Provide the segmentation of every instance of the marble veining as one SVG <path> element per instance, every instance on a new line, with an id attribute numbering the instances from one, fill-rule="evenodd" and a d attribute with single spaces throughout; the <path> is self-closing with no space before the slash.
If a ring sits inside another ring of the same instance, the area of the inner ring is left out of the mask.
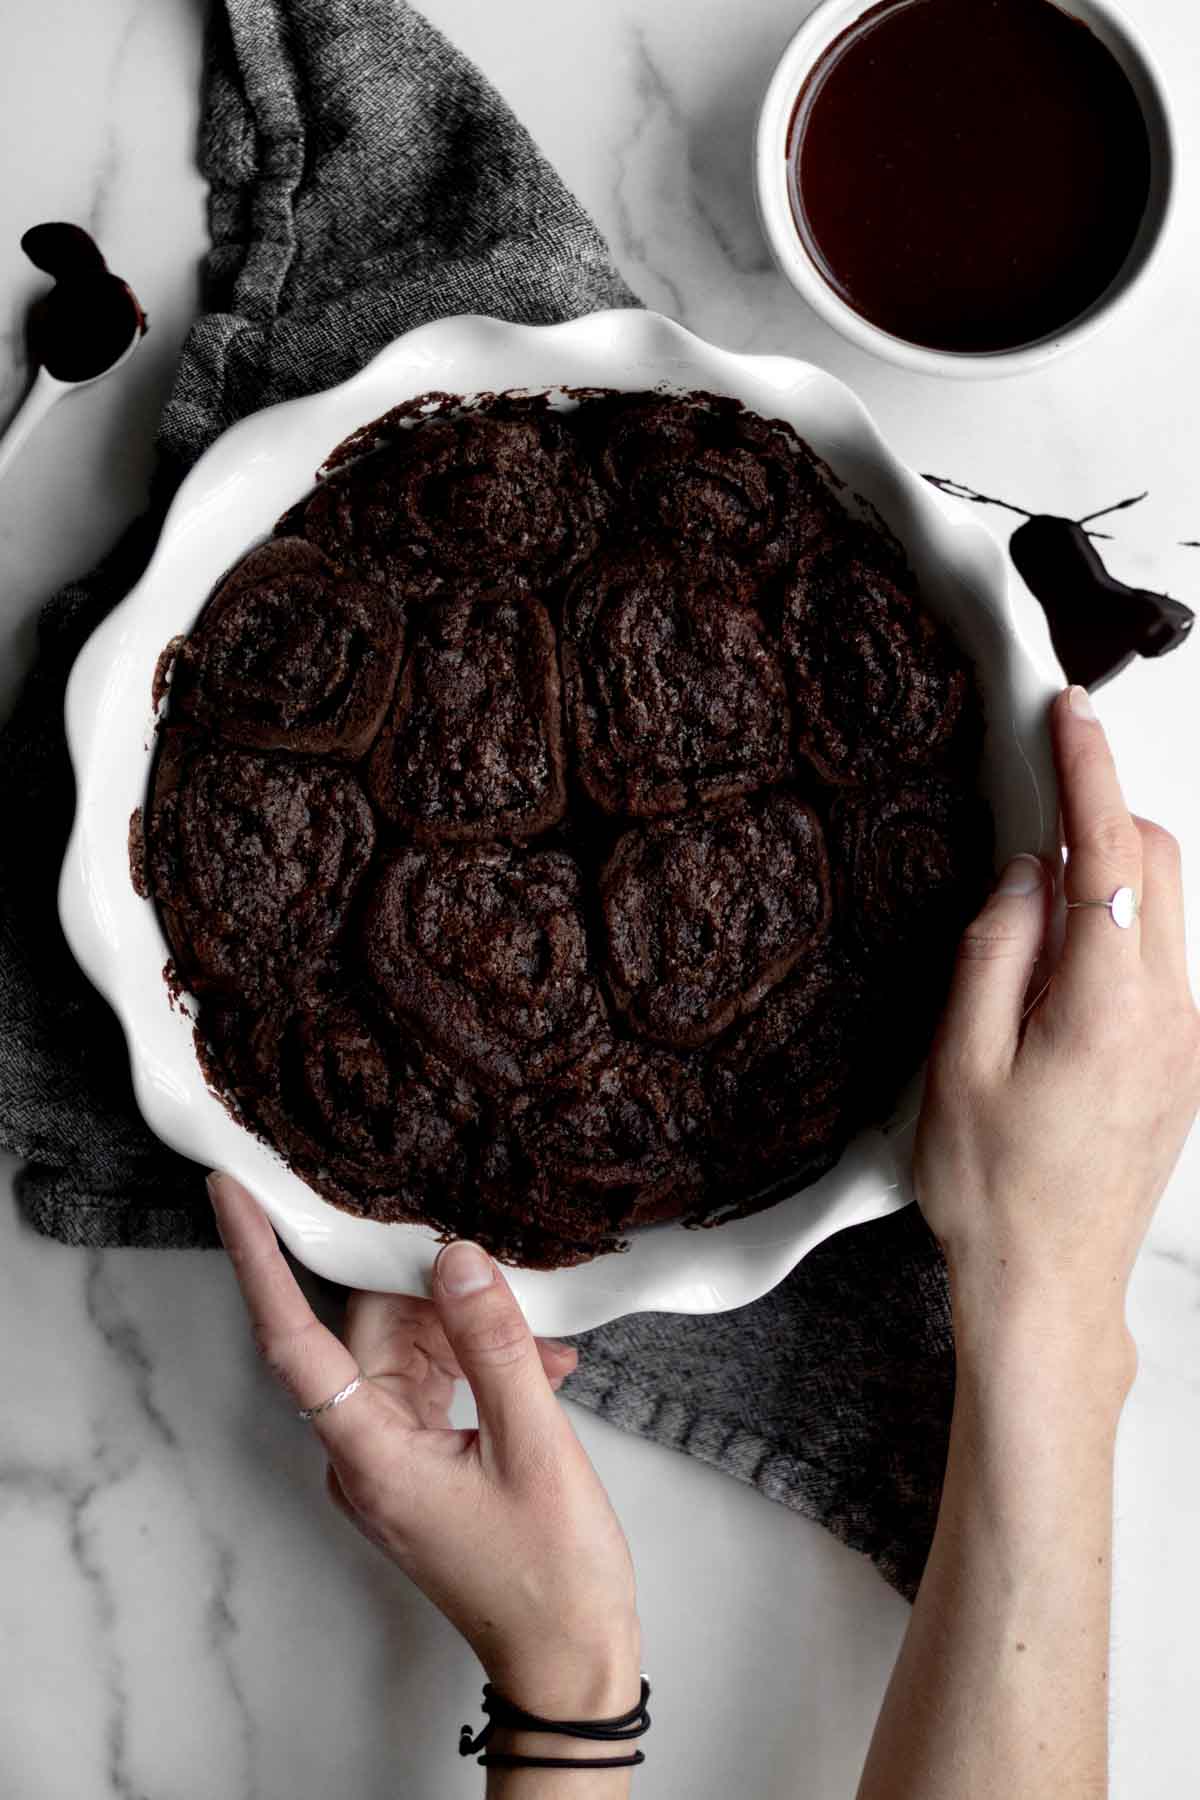
<path id="1" fill-rule="evenodd" d="M 255 1358 L 224 1259 L 203 1253 L 80 1253 L 38 1241 L 0 1207 L 0 1566 L 0 1794 L 31 1800 L 479 1800 L 480 1777 L 454 1754 L 459 1724 L 475 1715 L 479 1675 L 455 1634 L 324 1503 L 320 1451 Z M 611 239 L 620 267 L 643 298 L 729 348 L 805 355 L 852 382 L 908 461 L 1024 507 L 1081 517 L 1117 497 L 1148 497 L 1103 521 L 1105 559 L 1119 578 L 1196 602 L 1200 426 L 1190 374 L 1200 241 L 1178 230 L 1152 293 L 1092 346 L 1031 379 L 978 387 L 935 382 L 873 364 L 808 314 L 767 258 L 752 209 L 749 144 L 757 95 L 808 0 L 613 0 L 607 6 L 564 10 L 560 0 L 426 0 L 426 10 L 495 80 Z M 88 225 L 151 313 L 151 333 L 123 375 L 61 406 L 0 489 L 0 711 L 32 652 L 34 612 L 56 583 L 88 566 L 143 504 L 155 420 L 196 301 L 205 196 L 193 162 L 203 9 L 193 0 L 47 0 L 11 13 L 0 83 L 0 167 L 14 171 L 0 193 L 0 409 L 23 392 L 22 310 L 39 281 L 16 247 L 28 224 L 59 216 Z M 849 1800 L 906 1613 L 869 1568 L 805 1522 L 686 1458 L 630 1439 L 586 1415 L 579 1429 L 625 1520 L 639 1570 L 656 1720 L 638 1800 L 722 1800 L 735 1791 L 774 1800 Z M 1114 1800 L 1177 1800 L 1196 1786 L 1192 1718 L 1200 1680 L 1200 1568 L 1193 1537 L 1200 1506 L 1200 1216 L 1200 1146 L 1193 1140 L 1165 1198 L 1130 1295 L 1142 1371 L 1120 1433 L 1113 1687 Z M 1100 695 L 1131 803 L 1181 835 L 1191 877 L 1191 943 L 1200 943 L 1196 644 L 1157 664 L 1138 663 Z M 1189 0 L 1127 0 L 1175 85 L 1188 211 L 1192 168 L 1200 168 L 1200 62 Z M 1003 543 L 1013 516 L 985 506 L 979 514 Z"/>
<path id="2" fill-rule="evenodd" d="M 648 48 L 644 32 L 635 27 L 629 31 L 636 110 L 627 132 L 613 147 L 615 174 L 612 191 L 617 227 L 611 242 L 619 264 L 630 271 L 640 268 L 648 279 L 637 284 L 641 297 L 650 305 L 661 306 L 685 325 L 689 323 L 684 294 L 680 283 L 664 268 L 657 251 L 652 261 L 649 237 L 637 221 L 636 203 L 641 197 L 641 183 L 635 178 L 642 164 L 645 146 L 661 133 L 679 130 L 681 123 L 678 108 Z"/>
<path id="3" fill-rule="evenodd" d="M 154 1366 L 135 1321 L 121 1313 L 112 1284 L 111 1261 L 101 1252 L 87 1252 L 86 1257 L 87 1272 L 84 1293 L 84 1304 L 88 1321 L 101 1338 L 106 1349 L 118 1360 L 127 1378 L 127 1387 L 147 1425 L 169 1451 L 180 1448 L 174 1428 L 156 1403 L 153 1392 Z"/>

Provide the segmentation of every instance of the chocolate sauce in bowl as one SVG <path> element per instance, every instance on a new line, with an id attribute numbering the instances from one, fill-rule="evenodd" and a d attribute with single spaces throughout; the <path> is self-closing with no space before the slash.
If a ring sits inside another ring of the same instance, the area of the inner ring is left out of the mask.
<path id="1" fill-rule="evenodd" d="M 793 207 L 801 239 L 832 289 L 867 321 L 909 342 L 942 350 L 975 353 L 1015 348 L 1050 336 L 1087 310 L 1113 282 L 1132 249 L 1150 198 L 1152 163 L 1147 125 L 1132 84 L 1116 59 L 1089 28 L 1048 0 L 886 0 L 866 13 L 827 50 L 801 92 L 788 136 Z"/>

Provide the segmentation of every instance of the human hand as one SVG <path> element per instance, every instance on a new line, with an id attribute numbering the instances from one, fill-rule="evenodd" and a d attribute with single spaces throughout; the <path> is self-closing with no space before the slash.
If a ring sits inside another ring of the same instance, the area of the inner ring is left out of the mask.
<path id="1" fill-rule="evenodd" d="M 396 1295 L 356 1293 L 349 1300 L 344 1343 L 315 1319 L 260 1208 L 228 1175 L 209 1180 L 217 1221 L 248 1309 L 258 1348 L 299 1408 L 317 1405 L 350 1383 L 359 1368 L 370 1378 L 353 1395 L 312 1422 L 329 1456 L 328 1493 L 350 1521 L 409 1576 L 468 1640 L 495 1686 L 511 1701 L 542 1716 L 612 1718 L 635 1705 L 640 1689 L 640 1644 L 632 1566 L 625 1539 L 605 1492 L 554 1393 L 577 1359 L 570 1347 L 534 1340 L 501 1271 L 477 1246 L 447 1246 L 436 1261 L 433 1302 Z M 458 1377 L 466 1378 L 477 1400 L 478 1430 L 450 1429 L 447 1409 Z"/>
<path id="2" fill-rule="evenodd" d="M 1071 689 L 1054 704 L 1052 728 L 1067 849 L 1066 892 L 1068 900 L 1105 899 L 1127 884 L 1141 900 L 1140 918 L 1124 931 L 1099 907 L 1069 911 L 1063 950 L 1042 996 L 1021 1022 L 1050 911 L 1050 873 L 1035 859 L 1020 859 L 1006 870 L 991 900 L 965 936 L 946 1014 L 931 1057 L 914 1161 L 918 1200 L 947 1257 L 957 1312 L 994 1315 L 999 1304 L 1017 1304 L 1049 1332 L 1084 1324 L 1088 1341 L 1127 1346 L 1123 1298 L 1136 1254 L 1200 1102 L 1200 1024 L 1188 981 L 1178 846 L 1161 827 L 1129 816 L 1106 740 L 1082 689 Z"/>

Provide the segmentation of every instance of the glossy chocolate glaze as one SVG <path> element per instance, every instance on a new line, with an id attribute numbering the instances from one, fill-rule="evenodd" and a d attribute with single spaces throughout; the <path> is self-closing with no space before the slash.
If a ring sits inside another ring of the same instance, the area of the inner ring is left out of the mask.
<path id="1" fill-rule="evenodd" d="M 1010 540 L 1010 551 L 1016 568 L 1045 611 L 1056 653 L 1070 681 L 1093 689 L 1120 671 L 1137 655 L 1157 657 L 1179 647 L 1190 634 L 1195 614 L 1184 604 L 1169 597 L 1127 586 L 1109 574 L 1082 525 L 1060 517 L 1037 515 L 1018 528 Z"/>
<path id="2" fill-rule="evenodd" d="M 957 352 L 999 351 L 1045 339 L 1087 310 L 1116 278 L 1134 243 L 1150 194 L 1151 156 L 1146 124 L 1132 85 L 1115 58 L 1089 28 L 1046 0 L 887 0 L 864 15 L 824 55 L 800 96 L 789 137 L 793 203 L 801 238 L 835 292 L 868 321 L 914 344 Z"/>
<path id="3" fill-rule="evenodd" d="M 53 222 L 33 227 L 22 236 L 22 248 L 35 266 L 56 279 L 54 289 L 33 304 L 27 325 L 31 358 L 59 380 L 73 383 L 91 379 L 107 371 L 147 328 L 146 316 L 128 284 L 108 270 L 105 259 L 87 232 L 75 225 Z"/>

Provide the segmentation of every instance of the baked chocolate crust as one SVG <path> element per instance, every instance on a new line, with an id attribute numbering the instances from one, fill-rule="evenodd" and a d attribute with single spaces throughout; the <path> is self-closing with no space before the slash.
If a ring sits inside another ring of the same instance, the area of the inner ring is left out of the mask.
<path id="1" fill-rule="evenodd" d="M 407 658 L 390 715 L 370 759 L 367 781 L 371 801 L 386 820 L 420 840 L 521 839 L 535 836 L 561 820 L 567 808 L 560 691 L 555 634 L 545 609 L 535 601 L 497 596 L 429 605 L 415 613 Z"/>
<path id="2" fill-rule="evenodd" d="M 220 585 L 179 652 L 172 671 L 172 699 L 180 714 L 241 748 L 329 754 L 352 760 L 366 753 L 381 726 L 395 686 L 403 648 L 403 618 L 400 606 L 378 587 L 339 575 L 321 551 L 300 539 L 276 539 L 255 548 Z"/>
<path id="3" fill-rule="evenodd" d="M 601 877 L 600 888 L 607 943 L 606 972 L 615 1003 L 636 1033 L 668 1046 L 692 1049 L 713 1039 L 762 999 L 827 931 L 831 905 L 829 871 L 821 827 L 813 809 L 787 790 L 774 790 L 753 800 L 644 827 L 622 838 Z"/>
<path id="4" fill-rule="evenodd" d="M 863 1057 L 870 1014 L 867 985 L 841 953 L 826 945 L 804 960 L 718 1048 L 707 1075 L 711 1122 L 710 1152 L 731 1196 L 751 1199 L 772 1184 L 786 1182 L 790 1192 L 811 1184 L 834 1165 L 855 1123 L 855 1076 Z"/>
<path id="5" fill-rule="evenodd" d="M 762 787 L 782 776 L 788 759 L 789 712 L 782 666 L 750 601 L 754 591 L 734 563 L 712 556 L 692 562 L 657 541 L 600 554 L 575 578 L 565 604 L 561 650 L 569 723 L 579 780 L 591 798 L 609 814 L 664 815 Z"/>
<path id="6" fill-rule="evenodd" d="M 566 424 L 544 407 L 511 402 L 454 416 L 417 419 L 368 454 L 336 470 L 318 485 L 301 514 L 303 534 L 338 562 L 411 595 L 432 599 L 447 591 L 457 595 L 503 585 L 539 593 L 566 574 L 592 549 L 596 540 L 598 497 L 595 481 Z"/>
<path id="7" fill-rule="evenodd" d="M 519 1117 L 518 1134 L 523 1150 L 552 1192 L 568 1194 L 617 1231 L 662 1215 L 678 1216 L 699 1199 L 704 1182 L 696 1155 L 705 1103 L 696 1068 L 681 1058 L 631 1042 L 607 1037 L 575 1064 L 544 1086 Z"/>
<path id="8" fill-rule="evenodd" d="M 731 559 L 754 577 L 769 577 L 783 570 L 804 543 L 824 529 L 836 505 L 808 450 L 787 425 L 746 412 L 738 402 L 703 396 L 696 399 L 633 395 L 601 402 L 589 416 L 587 428 L 599 440 L 598 462 L 603 482 L 616 503 L 636 516 L 647 529 L 672 535 L 689 554 L 710 551 Z"/>
<path id="9" fill-rule="evenodd" d="M 482 1130 L 482 1100 L 476 1091 L 410 1035 L 387 1027 L 358 996 L 345 996 L 309 1007 L 282 1008 L 249 1020 L 227 1015 L 218 1028 L 217 1055 L 233 1073 L 241 1109 L 314 1186 L 341 1205 L 382 1218 L 450 1222 L 465 1198 Z"/>
<path id="10" fill-rule="evenodd" d="M 911 972 L 913 952 L 924 949 L 950 959 L 963 931 L 982 905 L 990 886 L 993 844 L 991 817 L 979 796 L 947 781 L 931 779 L 878 790 L 864 790 L 840 796 L 830 811 L 828 838 L 835 877 L 838 910 L 845 938 L 864 965 L 890 961 L 897 973 Z M 931 964 L 918 972 L 937 991 L 940 982 Z"/>
<path id="11" fill-rule="evenodd" d="M 945 628 L 907 591 L 877 565 L 847 556 L 845 542 L 830 533 L 800 559 L 783 600 L 781 634 L 793 699 L 797 747 L 828 783 L 860 785 L 957 766 L 974 769 L 980 752 L 981 720 L 970 665 Z"/>
<path id="12" fill-rule="evenodd" d="M 554 851 L 521 853 L 491 844 L 458 848 L 407 849 L 395 854 L 379 875 L 367 905 L 364 926 L 365 964 L 387 1006 L 419 1028 L 450 1062 L 496 1093 L 538 1083 L 581 1054 L 594 1038 L 603 1015 L 598 987 L 591 971 L 580 870 L 568 855 Z"/>
<path id="13" fill-rule="evenodd" d="M 222 989 L 254 1005 L 282 990 L 307 991 L 320 979 L 344 930 L 357 890 L 374 853 L 375 829 L 372 813 L 354 775 L 338 766 L 262 756 L 218 746 L 185 728 L 173 727 L 163 733 L 147 827 L 147 872 L 181 976 L 196 990 Z"/>

